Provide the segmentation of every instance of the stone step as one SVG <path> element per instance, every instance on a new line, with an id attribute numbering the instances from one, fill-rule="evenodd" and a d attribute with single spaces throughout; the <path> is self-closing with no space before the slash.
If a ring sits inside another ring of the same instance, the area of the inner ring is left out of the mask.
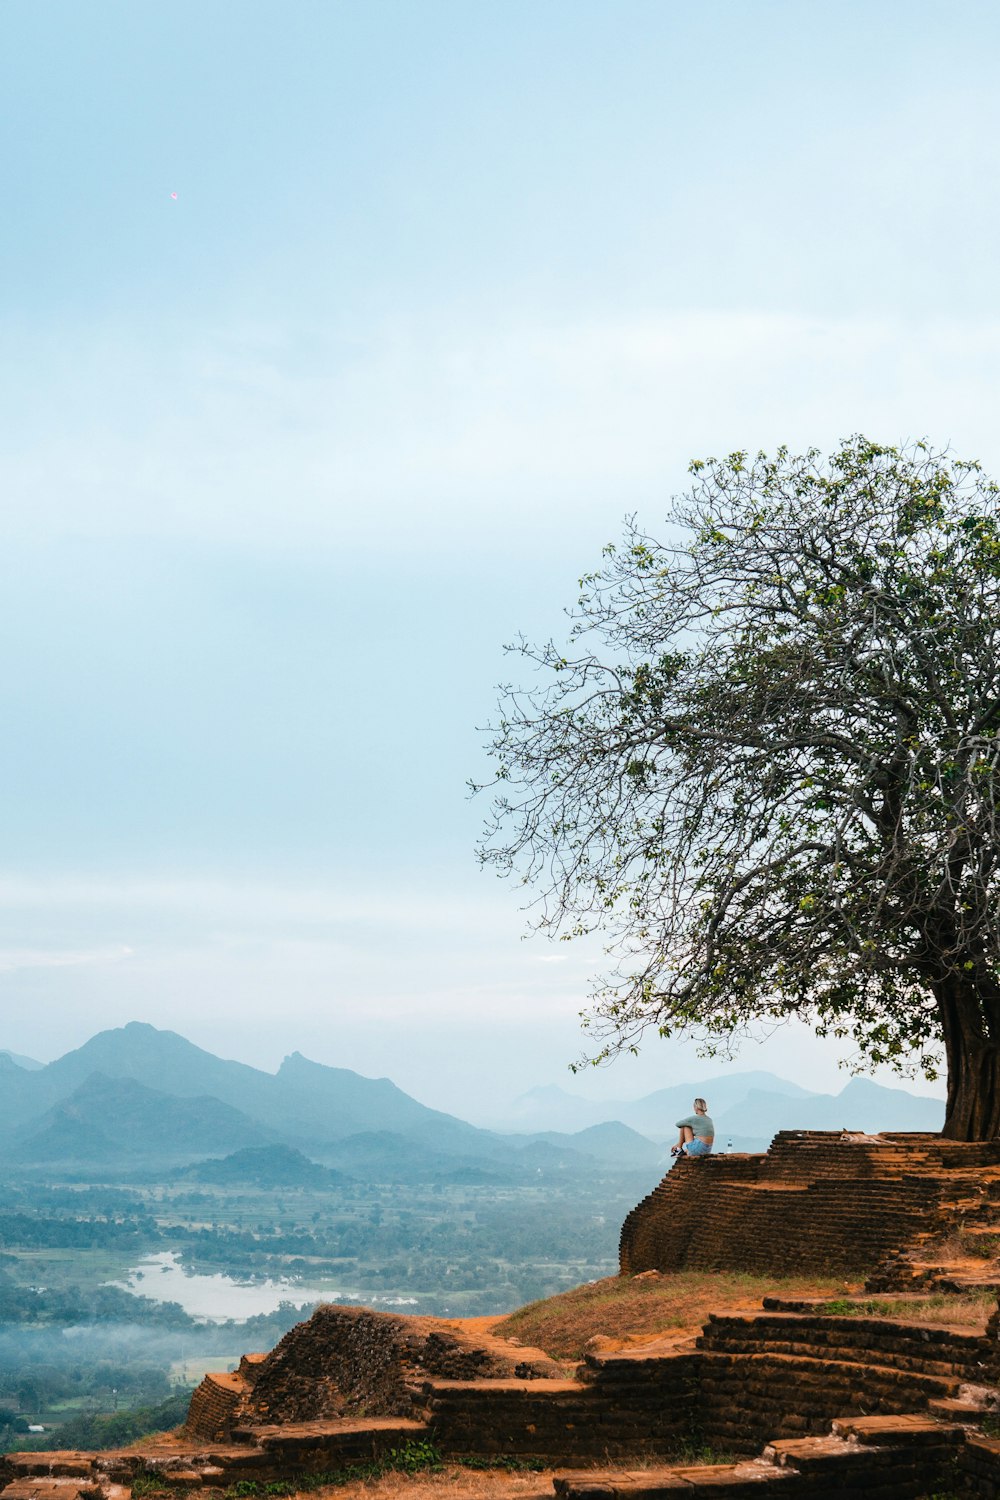
<path id="1" fill-rule="evenodd" d="M 905 1376 L 926 1377 L 952 1382 L 968 1378 L 975 1369 L 967 1360 L 936 1358 L 926 1355 L 879 1349 L 874 1357 L 861 1343 L 813 1340 L 807 1338 L 780 1340 L 773 1337 L 747 1338 L 736 1345 L 705 1343 L 699 1347 L 707 1354 L 732 1354 L 736 1356 L 779 1355 L 792 1359 L 801 1358 L 835 1363 L 847 1367 L 856 1367 L 859 1371 L 878 1370 L 895 1372 Z"/>
<path id="2" fill-rule="evenodd" d="M 780 1370 L 782 1381 L 794 1382 L 797 1375 L 815 1385 L 826 1378 L 858 1390 L 880 1387 L 904 1394 L 918 1406 L 931 1397 L 956 1395 L 961 1385 L 981 1373 L 971 1355 L 978 1352 L 978 1340 L 971 1340 L 967 1359 L 935 1361 L 928 1355 L 908 1363 L 910 1356 L 900 1355 L 898 1363 L 891 1363 L 888 1355 L 874 1359 L 862 1340 L 856 1345 L 798 1345 L 773 1338 L 754 1339 L 745 1333 L 739 1340 L 712 1342 L 706 1339 L 692 1357 L 696 1363 L 697 1379 L 707 1388 L 729 1377 L 743 1382 L 755 1378 L 755 1370 Z M 650 1392 L 651 1397 L 664 1383 L 657 1379 L 657 1366 L 663 1366 L 665 1374 L 678 1356 L 627 1359 L 617 1352 L 607 1356 L 588 1356 L 590 1387 L 598 1395 Z"/>
<path id="3" fill-rule="evenodd" d="M 4 1486 L 0 1485 L 0 1495 L 7 1500 L 130 1500 L 130 1489 L 89 1474 L 76 1474 L 42 1475 L 23 1473 Z M 20 1455 L 4 1455 L 5 1460 L 12 1456 Z"/>
<path id="4" fill-rule="evenodd" d="M 782 1382 L 794 1382 L 798 1376 L 815 1384 L 837 1380 L 842 1384 L 870 1395 L 878 1386 L 919 1407 L 930 1398 L 957 1394 L 963 1381 L 957 1376 L 943 1376 L 903 1370 L 870 1362 L 846 1361 L 810 1354 L 784 1354 L 770 1350 L 742 1355 L 736 1352 L 706 1351 L 703 1357 L 718 1369 L 738 1374 L 745 1368 L 749 1373 L 754 1365 L 766 1371 L 779 1371 Z M 703 1383 L 711 1379 L 711 1370 L 706 1366 Z"/>
<path id="5" fill-rule="evenodd" d="M 1000 1439 L 986 1437 L 980 1434 L 969 1434 L 960 1459 L 964 1476 L 974 1476 L 978 1483 L 975 1487 L 969 1486 L 965 1493 L 976 1496 L 996 1496 L 1000 1491 Z"/>
<path id="6" fill-rule="evenodd" d="M 363 1437 L 369 1435 L 394 1443 L 404 1443 L 428 1432 L 427 1423 L 419 1420 L 390 1416 L 386 1417 L 361 1417 L 286 1423 L 258 1427 L 250 1430 L 256 1445 L 266 1450 L 292 1445 L 324 1444 L 332 1439 Z"/>
<path id="7" fill-rule="evenodd" d="M 992 1295 L 1000 1295 L 1000 1277 L 979 1277 L 972 1275 L 955 1275 L 942 1268 L 939 1274 L 932 1275 L 929 1285 L 935 1290 L 961 1295 L 982 1293 Z"/>
<path id="8" fill-rule="evenodd" d="M 125 1449 L 104 1453 L 56 1452 L 7 1454 L 2 1459 L 18 1490 L 0 1488 L 0 1500 L 76 1500 L 77 1495 L 99 1500 L 126 1500 L 135 1477 L 146 1473 L 166 1489 L 181 1491 L 203 1488 L 223 1488 L 241 1480 L 265 1481 L 294 1473 L 376 1461 L 393 1449 L 430 1436 L 427 1422 L 399 1417 L 370 1417 L 294 1423 L 241 1429 L 234 1443 L 207 1445 L 198 1450 L 156 1452 L 148 1449 Z"/>
<path id="9" fill-rule="evenodd" d="M 949 1494 L 955 1481 L 954 1460 L 965 1435 L 959 1427 L 953 1433 L 884 1427 L 878 1432 L 868 1419 L 859 1419 L 859 1431 L 848 1434 L 840 1430 L 827 1437 L 783 1440 L 768 1445 L 764 1453 L 780 1466 L 794 1470 L 803 1484 L 802 1495 L 810 1500 L 845 1500 L 849 1497 L 871 1500 L 876 1496 L 891 1500 L 923 1500 L 946 1489 Z M 860 1427 L 860 1422 L 868 1422 L 867 1431 Z"/>
<path id="10" fill-rule="evenodd" d="M 914 1413 L 891 1416 L 871 1416 L 839 1418 L 832 1423 L 832 1435 L 856 1440 L 865 1445 L 889 1446 L 908 1445 L 954 1447 L 960 1446 L 966 1440 L 962 1425 L 954 1422 L 942 1422 L 929 1415 Z"/>
<path id="11" fill-rule="evenodd" d="M 865 1359 L 862 1352 L 855 1348 L 834 1345 L 818 1346 L 747 1341 L 740 1353 L 746 1356 L 781 1357 L 791 1362 L 809 1361 L 822 1366 L 835 1365 L 845 1372 L 853 1372 L 853 1378 L 860 1385 L 896 1377 L 896 1383 L 919 1391 L 925 1396 L 943 1394 L 969 1377 L 970 1371 L 966 1366 L 953 1365 L 938 1361 L 921 1362 L 906 1356 L 890 1356 L 880 1352 L 878 1364 Z M 707 1350 L 706 1353 L 724 1353 L 717 1350 Z"/>
<path id="12" fill-rule="evenodd" d="M 460 1393 L 473 1399 L 489 1400 L 491 1396 L 507 1399 L 520 1397 L 529 1398 L 550 1398 L 586 1394 L 588 1389 L 581 1381 L 574 1379 L 542 1379 L 529 1380 L 509 1379 L 480 1379 L 468 1381 L 441 1379 L 433 1379 L 422 1382 L 422 1390 L 430 1396 L 445 1397 L 452 1393 Z"/>
<path id="13" fill-rule="evenodd" d="M 139 1475 L 152 1475 L 167 1488 L 174 1487 L 183 1488 L 191 1486 L 183 1478 L 173 1487 L 173 1476 L 196 1473 L 205 1487 L 222 1487 L 241 1480 L 264 1480 L 277 1477 L 274 1456 L 255 1446 L 240 1446 L 204 1448 L 196 1452 L 158 1452 L 142 1449 L 112 1451 L 95 1455 L 94 1465 L 105 1488 L 109 1481 L 129 1488 Z"/>
<path id="14" fill-rule="evenodd" d="M 788 1468 L 807 1474 L 818 1466 L 833 1462 L 841 1465 L 862 1457 L 862 1449 L 857 1445 L 851 1444 L 845 1437 L 832 1433 L 827 1436 L 785 1439 L 768 1444 L 764 1455 L 781 1468 Z"/>
<path id="15" fill-rule="evenodd" d="M 132 1482 L 141 1475 L 151 1475 L 166 1482 L 176 1482 L 177 1487 L 186 1487 L 198 1482 L 197 1477 L 205 1468 L 210 1468 L 200 1456 L 188 1452 L 158 1453 L 131 1450 L 123 1454 L 108 1454 L 104 1463 L 105 1455 L 99 1453 L 95 1458 L 95 1470 L 109 1472 L 112 1464 L 117 1465 L 117 1472 L 127 1476 L 128 1482 Z"/>
<path id="16" fill-rule="evenodd" d="M 95 1455 L 92 1451 L 54 1450 L 50 1451 L 16 1451 L 3 1455 L 3 1463 L 14 1471 L 15 1479 L 31 1476 L 60 1477 L 93 1477 Z"/>
<path id="17" fill-rule="evenodd" d="M 805 1312 L 771 1310 L 730 1313 L 710 1313 L 702 1332 L 702 1338 L 714 1333 L 724 1336 L 732 1334 L 738 1338 L 747 1332 L 773 1329 L 780 1333 L 793 1329 L 813 1330 L 834 1329 L 841 1332 L 859 1331 L 869 1336 L 886 1336 L 933 1344 L 947 1343 L 956 1346 L 967 1346 L 970 1352 L 978 1345 L 979 1335 L 943 1321 L 939 1322 L 910 1321 L 903 1317 L 882 1315 L 875 1313 L 845 1314 L 825 1311 L 821 1303 Z M 854 1299 L 863 1304 L 874 1297 L 866 1294 Z"/>
<path id="18" fill-rule="evenodd" d="M 811 1497 L 825 1496 L 869 1495 L 874 1492 L 897 1496 L 927 1494 L 925 1477 L 933 1483 L 940 1469 L 934 1444 L 927 1453 L 925 1446 L 909 1449 L 908 1455 L 917 1458 L 917 1474 L 905 1488 L 900 1474 L 902 1453 L 907 1451 L 903 1444 L 865 1445 L 835 1433 L 829 1436 L 779 1440 L 766 1446 L 765 1455 L 780 1467 L 791 1469 L 805 1480 L 806 1487 L 803 1493 Z"/>
<path id="19" fill-rule="evenodd" d="M 553 1483 L 558 1500 L 651 1500 L 663 1496 L 670 1500 L 679 1494 L 694 1497 L 711 1495 L 721 1500 L 730 1495 L 758 1495 L 776 1488 L 782 1491 L 794 1486 L 796 1475 L 790 1468 L 780 1468 L 768 1460 L 752 1459 L 733 1465 L 659 1465 L 641 1469 L 575 1470 L 556 1474 Z"/>
<path id="20" fill-rule="evenodd" d="M 556 1473 L 553 1479 L 557 1500 L 660 1500 L 683 1494 L 694 1500 L 748 1500 L 772 1492 L 789 1500 L 844 1500 L 851 1496 L 915 1497 L 930 1492 L 966 1435 L 959 1425 L 943 1425 L 918 1415 L 897 1417 L 839 1419 L 830 1435 L 782 1440 L 768 1445 L 760 1457 L 726 1465 L 659 1465 L 645 1469 L 626 1468 Z"/>
<path id="21" fill-rule="evenodd" d="M 946 1377 L 976 1372 L 984 1359 L 980 1337 L 942 1324 L 912 1323 L 870 1315 L 855 1316 L 769 1312 L 762 1314 L 711 1315 L 696 1345 L 703 1352 L 768 1353 L 796 1354 Z"/>
<path id="22" fill-rule="evenodd" d="M 373 1462 L 383 1457 L 391 1450 L 428 1436 L 428 1424 L 419 1420 L 397 1417 L 364 1417 L 269 1425 L 239 1430 L 232 1435 L 253 1444 L 266 1460 L 285 1469 L 332 1469 L 358 1463 Z"/>
<path id="23" fill-rule="evenodd" d="M 101 1500 L 102 1491 L 93 1479 L 67 1476 L 61 1477 L 46 1477 L 29 1475 L 12 1481 L 0 1491 L 1 1500 L 79 1500 Z"/>
<path id="24" fill-rule="evenodd" d="M 928 1409 L 931 1414 L 945 1421 L 975 1425 L 981 1422 L 990 1409 L 982 1404 L 959 1397 L 933 1398 L 928 1402 Z"/>

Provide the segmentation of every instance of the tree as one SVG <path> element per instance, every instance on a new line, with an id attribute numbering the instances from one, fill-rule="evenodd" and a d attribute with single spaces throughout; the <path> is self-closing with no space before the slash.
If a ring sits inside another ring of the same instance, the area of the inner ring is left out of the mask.
<path id="1" fill-rule="evenodd" d="M 630 523 L 625 538 L 582 583 L 568 647 L 517 645 L 540 676 L 534 689 L 506 688 L 492 737 L 494 803 L 480 858 L 535 887 L 536 926 L 569 937 L 600 928 L 616 961 L 615 973 L 597 986 L 586 1022 L 598 1045 L 593 1062 L 636 1045 L 645 1029 L 694 1031 L 711 1050 L 762 1018 L 805 1017 L 820 1034 L 854 1038 L 861 1061 L 934 1074 L 942 1045 L 949 1075 L 945 1135 L 960 1140 L 1000 1136 L 1000 507 L 997 488 L 976 466 L 918 444 L 899 450 L 858 437 L 831 454 L 732 456 L 692 464 L 693 488 L 673 506 L 668 540 L 656 540 Z"/>

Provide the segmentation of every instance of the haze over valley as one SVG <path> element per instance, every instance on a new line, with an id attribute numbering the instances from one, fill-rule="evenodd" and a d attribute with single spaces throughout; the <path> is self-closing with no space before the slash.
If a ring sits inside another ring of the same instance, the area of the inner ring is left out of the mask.
<path id="1" fill-rule="evenodd" d="M 418 1102 L 391 1082 L 289 1055 L 274 1074 L 214 1056 L 175 1033 L 136 1022 L 101 1033 L 47 1065 L 0 1050 L 0 1415 L 2 1441 L 23 1445 L 25 1423 L 58 1428 L 74 1441 L 102 1441 L 96 1422 L 168 1425 L 182 1392 L 208 1367 L 225 1367 L 249 1347 L 267 1348 L 318 1299 L 453 1315 L 498 1313 L 615 1271 L 619 1223 L 666 1170 L 674 1122 L 698 1091 L 713 1099 L 721 1149 L 759 1149 L 777 1128 L 934 1129 L 940 1122 L 940 1102 L 853 1079 L 837 1097 L 814 1093 L 764 1071 L 693 1079 L 608 1108 L 552 1086 L 529 1089 L 511 1104 L 501 1128 L 484 1129 Z"/>

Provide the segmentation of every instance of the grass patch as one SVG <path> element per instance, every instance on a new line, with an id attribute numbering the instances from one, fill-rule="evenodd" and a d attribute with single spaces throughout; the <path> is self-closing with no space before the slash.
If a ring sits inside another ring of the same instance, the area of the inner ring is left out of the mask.
<path id="1" fill-rule="evenodd" d="M 731 1465 L 740 1461 L 740 1456 L 727 1450 L 715 1448 L 712 1444 L 706 1441 L 692 1441 L 679 1445 L 670 1451 L 670 1460 L 671 1464 L 693 1466 Z"/>
<path id="2" fill-rule="evenodd" d="M 965 1255 L 988 1261 L 996 1260 L 1000 1255 L 1000 1235 L 994 1234 L 974 1234 L 967 1231 L 959 1231 L 956 1237 L 961 1250 Z"/>
<path id="3" fill-rule="evenodd" d="M 821 1297 L 850 1291 L 843 1278 L 769 1278 L 739 1273 L 686 1271 L 651 1277 L 613 1277 L 528 1305 L 494 1326 L 494 1334 L 539 1347 L 555 1359 L 580 1359 L 589 1340 L 597 1335 L 620 1341 L 701 1326 L 712 1311 L 736 1310 L 756 1306 L 764 1296 Z"/>
<path id="4" fill-rule="evenodd" d="M 515 1456 L 466 1456 L 452 1461 L 457 1468 L 481 1472 L 524 1473 L 540 1473 L 551 1467 L 551 1463 L 540 1459 L 523 1458 Z"/>
<path id="5" fill-rule="evenodd" d="M 444 1466 L 440 1452 L 432 1442 L 411 1440 L 401 1447 L 392 1449 L 382 1459 L 365 1464 L 348 1465 L 339 1470 L 300 1474 L 293 1479 L 269 1481 L 241 1480 L 225 1489 L 207 1489 L 202 1494 L 215 1500 L 273 1500 L 330 1487 L 340 1487 L 353 1483 L 366 1483 L 391 1473 L 410 1474 L 440 1471 Z M 135 1500 L 145 1500 L 151 1496 L 170 1493 L 162 1478 L 154 1473 L 146 1472 L 135 1475 L 130 1491 Z"/>
<path id="6" fill-rule="evenodd" d="M 886 1297 L 877 1297 L 854 1301 L 838 1298 L 825 1303 L 821 1311 L 836 1316 L 889 1318 L 907 1322 L 951 1324 L 975 1330 L 983 1330 L 996 1305 L 996 1296 L 991 1292 L 951 1293 L 930 1293 L 919 1301 Z"/>

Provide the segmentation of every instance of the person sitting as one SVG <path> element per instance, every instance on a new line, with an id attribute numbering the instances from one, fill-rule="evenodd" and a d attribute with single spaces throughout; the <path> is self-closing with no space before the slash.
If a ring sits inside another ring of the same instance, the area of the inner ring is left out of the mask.
<path id="1" fill-rule="evenodd" d="M 680 1133 L 678 1141 L 671 1149 L 671 1155 L 704 1156 L 712 1153 L 715 1135 L 714 1124 L 707 1112 L 707 1104 L 703 1098 L 696 1098 L 693 1104 L 694 1114 L 676 1123 Z"/>

